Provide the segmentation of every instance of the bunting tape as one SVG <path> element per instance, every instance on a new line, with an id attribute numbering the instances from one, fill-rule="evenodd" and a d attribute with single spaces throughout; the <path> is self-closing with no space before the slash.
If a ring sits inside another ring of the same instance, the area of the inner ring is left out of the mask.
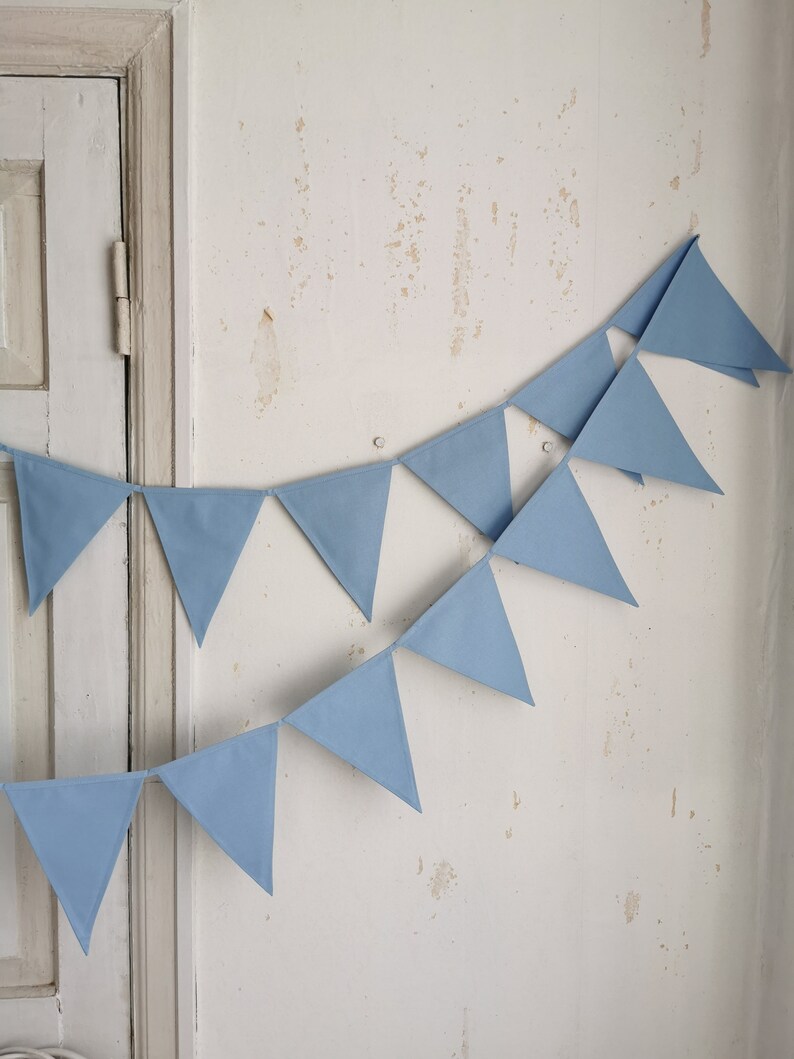
<path id="1" fill-rule="evenodd" d="M 398 459 L 267 490 L 176 489 L 144 487 L 104 477 L 1 445 L 15 462 L 31 613 L 117 507 L 134 492 L 144 493 L 181 598 L 200 644 L 266 495 L 276 495 L 368 617 L 371 610 L 392 466 L 402 462 L 494 541 L 484 556 L 391 645 L 278 721 L 144 772 L 1 784 L 85 952 L 110 877 L 146 777 L 157 777 L 221 848 L 266 891 L 273 893 L 273 840 L 278 729 L 286 723 L 305 734 L 421 812 L 393 660 L 400 646 L 532 706 L 525 669 L 489 562 L 497 555 L 637 606 L 569 466 L 574 457 L 606 464 L 638 478 L 648 475 L 716 493 L 722 492 L 695 456 L 638 359 L 641 349 L 685 358 L 757 386 L 754 370 L 790 371 L 734 302 L 691 240 L 677 249 L 603 327 L 508 401 Z M 503 410 L 512 403 L 572 439 L 572 447 L 516 516 L 512 514 Z M 632 354 L 617 373 L 605 334 L 614 325 L 638 338 Z"/>
<path id="2" fill-rule="evenodd" d="M 757 386 L 754 370 L 789 371 L 716 277 L 693 238 L 680 246 L 604 325 L 506 401 L 395 459 L 265 489 L 176 488 L 143 486 L 103 476 L 2 444 L 0 449 L 13 455 L 17 475 L 30 613 L 34 612 L 97 532 L 132 493 L 142 493 L 155 525 L 181 601 L 200 646 L 266 497 L 277 497 L 367 619 L 371 620 L 393 466 L 403 464 L 492 541 L 498 539 L 513 517 L 504 409 L 514 405 L 574 442 L 575 455 L 616 466 L 640 483 L 644 474 L 719 491 L 687 445 L 639 362 L 620 374 L 620 387 L 612 388 L 617 374 L 606 331 L 614 325 L 639 338 L 642 349 L 690 360 Z M 606 393 L 610 392 L 609 410 L 583 430 Z M 567 487 L 543 494 L 546 508 Z"/>

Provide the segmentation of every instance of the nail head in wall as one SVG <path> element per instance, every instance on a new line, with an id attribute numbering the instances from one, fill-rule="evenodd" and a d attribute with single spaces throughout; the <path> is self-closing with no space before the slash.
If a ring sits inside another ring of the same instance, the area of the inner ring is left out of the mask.
<path id="1" fill-rule="evenodd" d="M 385 440 L 382 436 L 378 436 L 373 439 L 373 443 L 376 448 L 381 449 L 385 446 Z"/>
<path id="2" fill-rule="evenodd" d="M 553 448 L 553 444 L 549 441 L 545 441 L 542 445 L 543 451 L 547 453 L 551 452 Z"/>

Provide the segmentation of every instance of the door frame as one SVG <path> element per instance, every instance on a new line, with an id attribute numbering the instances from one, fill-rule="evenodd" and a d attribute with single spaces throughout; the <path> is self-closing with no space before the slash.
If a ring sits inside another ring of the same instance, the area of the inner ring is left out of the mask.
<path id="1" fill-rule="evenodd" d="M 131 314 L 131 355 L 129 365 L 129 469 L 132 480 L 152 485 L 192 485 L 192 336 L 190 294 L 190 0 L 81 0 L 51 0 L 46 10 L 13 0 L 0 0 L 0 73 L 18 75 L 116 77 L 120 81 L 124 185 L 122 190 L 124 234 L 128 249 Z M 192 822 L 158 784 L 146 784 L 130 835 L 130 919 L 133 1055 L 193 1059 L 195 1037 Z M 193 641 L 151 520 L 139 504 L 130 505 L 130 768 L 150 768 L 194 749 L 191 685 Z"/>

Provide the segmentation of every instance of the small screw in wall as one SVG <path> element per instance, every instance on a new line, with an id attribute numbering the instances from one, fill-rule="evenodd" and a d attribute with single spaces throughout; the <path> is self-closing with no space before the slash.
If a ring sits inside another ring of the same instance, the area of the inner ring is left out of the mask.
<path id="1" fill-rule="evenodd" d="M 381 449 L 385 446 L 385 438 L 378 436 L 373 439 L 373 443 L 376 448 Z"/>
<path id="2" fill-rule="evenodd" d="M 551 452 L 553 448 L 553 444 L 549 441 L 545 441 L 542 445 L 543 451 L 547 453 Z"/>

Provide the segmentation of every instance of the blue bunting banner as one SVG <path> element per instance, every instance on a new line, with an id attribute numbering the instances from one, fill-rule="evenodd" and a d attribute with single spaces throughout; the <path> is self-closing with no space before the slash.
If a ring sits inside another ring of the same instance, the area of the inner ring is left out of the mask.
<path id="1" fill-rule="evenodd" d="M 131 820 L 146 772 L 61 780 L 24 782 L 4 785 L 5 792 L 30 843 L 61 904 L 83 950 L 87 954 L 93 926 Z"/>
<path id="2" fill-rule="evenodd" d="M 531 497 L 514 521 L 494 545 L 494 553 L 533 568 L 637 606 L 611 554 L 598 525 L 566 461 L 561 463 Z"/>
<path id="3" fill-rule="evenodd" d="M 754 370 L 789 371 L 716 277 L 701 252 L 696 238 L 679 246 L 607 322 L 545 372 L 495 408 L 392 460 L 262 490 L 154 488 L 125 483 L 2 445 L 14 458 L 17 474 L 30 609 L 32 613 L 111 515 L 134 492 L 142 492 L 153 518 L 180 597 L 200 646 L 266 497 L 276 495 L 367 619 L 371 620 L 392 469 L 402 463 L 492 541 L 498 538 L 513 518 L 504 409 L 517 406 L 575 443 L 570 454 L 614 466 L 641 484 L 643 473 L 719 493 L 719 489 L 692 452 L 636 356 L 641 349 L 690 360 L 757 386 Z M 606 333 L 614 325 L 639 338 L 626 370 L 617 373 Z M 547 504 L 547 516 L 558 508 Z"/>
<path id="4" fill-rule="evenodd" d="M 186 809 L 208 834 L 250 877 L 269 893 L 273 893 L 272 853 L 273 845 L 277 751 L 277 725 L 268 725 L 246 733 L 151 770 L 151 774 L 159 777 L 179 803 Z"/>
<path id="5" fill-rule="evenodd" d="M 789 371 L 728 296 L 692 241 L 679 248 L 608 323 L 641 334 L 630 357 L 619 373 L 607 363 L 605 328 L 516 395 L 512 403 L 549 420 L 574 440 L 569 452 L 516 516 L 512 516 L 503 412 L 508 402 L 399 459 L 283 487 L 263 490 L 145 489 L 4 447 L 15 458 L 32 610 L 37 606 L 76 556 L 131 492 L 143 492 L 197 639 L 201 641 L 266 496 L 276 495 L 362 610 L 370 616 L 393 464 L 401 461 L 494 540 L 487 553 L 394 643 L 278 721 L 143 773 L 1 784 L 85 952 L 94 922 L 145 778 L 159 779 L 220 847 L 267 892 L 273 891 L 273 845 L 278 729 L 288 723 L 421 812 L 393 657 L 400 647 L 530 705 L 532 701 L 525 670 L 490 563 L 497 555 L 636 606 L 569 464 L 577 456 L 638 475 L 647 474 L 713 492 L 721 492 L 688 445 L 638 358 L 641 348 L 695 360 L 723 372 Z M 675 322 L 699 336 L 696 356 Z M 718 322 L 702 316 L 725 314 Z"/>
<path id="6" fill-rule="evenodd" d="M 325 562 L 368 620 L 372 619 L 372 610 L 391 479 L 391 463 L 324 477 L 283 488 L 279 493 L 279 499 L 313 545 Z"/>

